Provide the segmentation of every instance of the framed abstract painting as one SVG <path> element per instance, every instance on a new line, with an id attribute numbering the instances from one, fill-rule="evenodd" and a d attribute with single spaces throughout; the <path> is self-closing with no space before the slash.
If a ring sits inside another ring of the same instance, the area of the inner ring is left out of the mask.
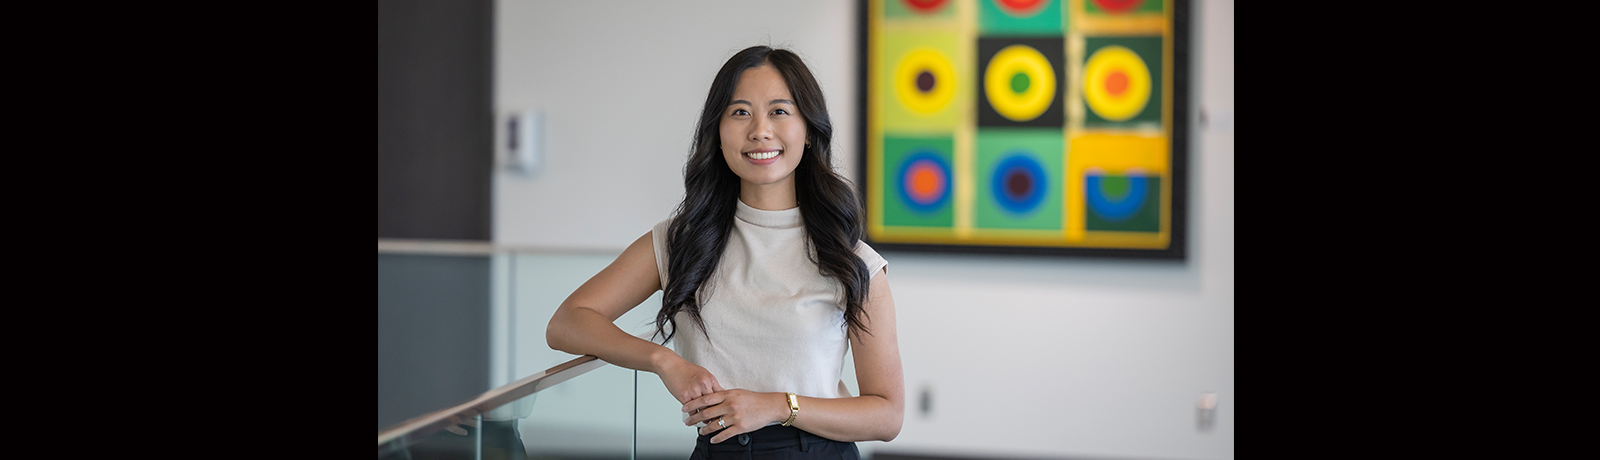
<path id="1" fill-rule="evenodd" d="M 857 170 L 867 212 L 868 241 L 876 248 L 888 249 L 1181 259 L 1185 258 L 1188 98 L 1187 4 L 1172 0 L 866 0 L 860 10 L 861 163 Z"/>

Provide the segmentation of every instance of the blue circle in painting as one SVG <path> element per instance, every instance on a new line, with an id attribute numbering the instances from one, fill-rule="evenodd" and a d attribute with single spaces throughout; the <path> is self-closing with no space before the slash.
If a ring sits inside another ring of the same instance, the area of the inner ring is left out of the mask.
<path id="1" fill-rule="evenodd" d="M 1148 196 L 1148 181 L 1146 177 L 1134 175 L 1126 176 L 1128 189 L 1120 196 L 1112 196 L 1103 189 L 1105 176 L 1097 175 L 1086 176 L 1086 196 L 1089 209 L 1105 219 L 1113 221 L 1121 221 L 1129 219 L 1137 213 L 1144 205 Z"/>
<path id="2" fill-rule="evenodd" d="M 931 213 L 945 206 L 950 200 L 952 194 L 953 182 L 949 164 L 943 158 L 928 150 L 917 150 L 905 158 L 897 169 L 897 183 L 896 190 L 903 203 L 912 211 L 923 214 Z M 918 175 L 929 175 L 938 180 L 941 186 L 933 190 L 927 191 L 915 190 L 910 179 Z"/>
<path id="3" fill-rule="evenodd" d="M 1043 199 L 1049 187 L 1044 169 L 1040 163 L 1025 152 L 1015 151 L 999 162 L 993 173 L 991 183 L 992 194 L 1001 208 L 1018 215 L 1030 213 L 1036 209 Z"/>

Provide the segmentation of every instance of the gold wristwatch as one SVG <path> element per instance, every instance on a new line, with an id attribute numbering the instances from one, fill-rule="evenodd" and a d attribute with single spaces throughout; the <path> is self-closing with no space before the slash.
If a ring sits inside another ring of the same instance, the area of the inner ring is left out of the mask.
<path id="1" fill-rule="evenodd" d="M 782 423 L 782 426 L 786 427 L 790 426 L 795 420 L 799 411 L 797 394 L 792 393 L 786 393 L 787 399 L 789 405 L 790 413 L 789 419 Z"/>

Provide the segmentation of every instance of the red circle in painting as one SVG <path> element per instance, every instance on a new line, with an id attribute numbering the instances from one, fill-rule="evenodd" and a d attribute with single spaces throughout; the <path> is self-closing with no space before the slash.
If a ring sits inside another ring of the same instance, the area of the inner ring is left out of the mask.
<path id="1" fill-rule="evenodd" d="M 1130 11 L 1136 8 L 1142 4 L 1144 0 L 1092 0 L 1096 5 L 1102 9 L 1114 13 L 1121 13 Z"/>
<path id="2" fill-rule="evenodd" d="M 1129 78 L 1127 74 L 1120 69 L 1115 69 L 1108 74 L 1105 81 L 1105 88 L 1110 95 L 1115 96 L 1120 96 L 1128 89 L 1129 83 Z"/>
<path id="3" fill-rule="evenodd" d="M 1001 7 L 1016 13 L 1034 13 L 1045 0 L 996 0 L 996 4 Z"/>
<path id="4" fill-rule="evenodd" d="M 917 12 L 928 13 L 939 9 L 946 4 L 948 0 L 902 0 L 903 4 Z"/>

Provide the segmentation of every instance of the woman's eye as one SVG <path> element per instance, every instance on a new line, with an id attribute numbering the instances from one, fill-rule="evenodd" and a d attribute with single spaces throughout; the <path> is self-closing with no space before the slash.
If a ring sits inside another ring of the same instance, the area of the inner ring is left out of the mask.
<path id="1" fill-rule="evenodd" d="M 746 115 L 749 113 L 743 109 L 736 109 L 730 114 L 736 116 L 742 115 Z"/>
<path id="2" fill-rule="evenodd" d="M 775 114 L 782 114 L 786 115 L 790 113 L 785 109 L 783 109 L 779 108 L 781 109 L 776 109 L 772 112 Z"/>

